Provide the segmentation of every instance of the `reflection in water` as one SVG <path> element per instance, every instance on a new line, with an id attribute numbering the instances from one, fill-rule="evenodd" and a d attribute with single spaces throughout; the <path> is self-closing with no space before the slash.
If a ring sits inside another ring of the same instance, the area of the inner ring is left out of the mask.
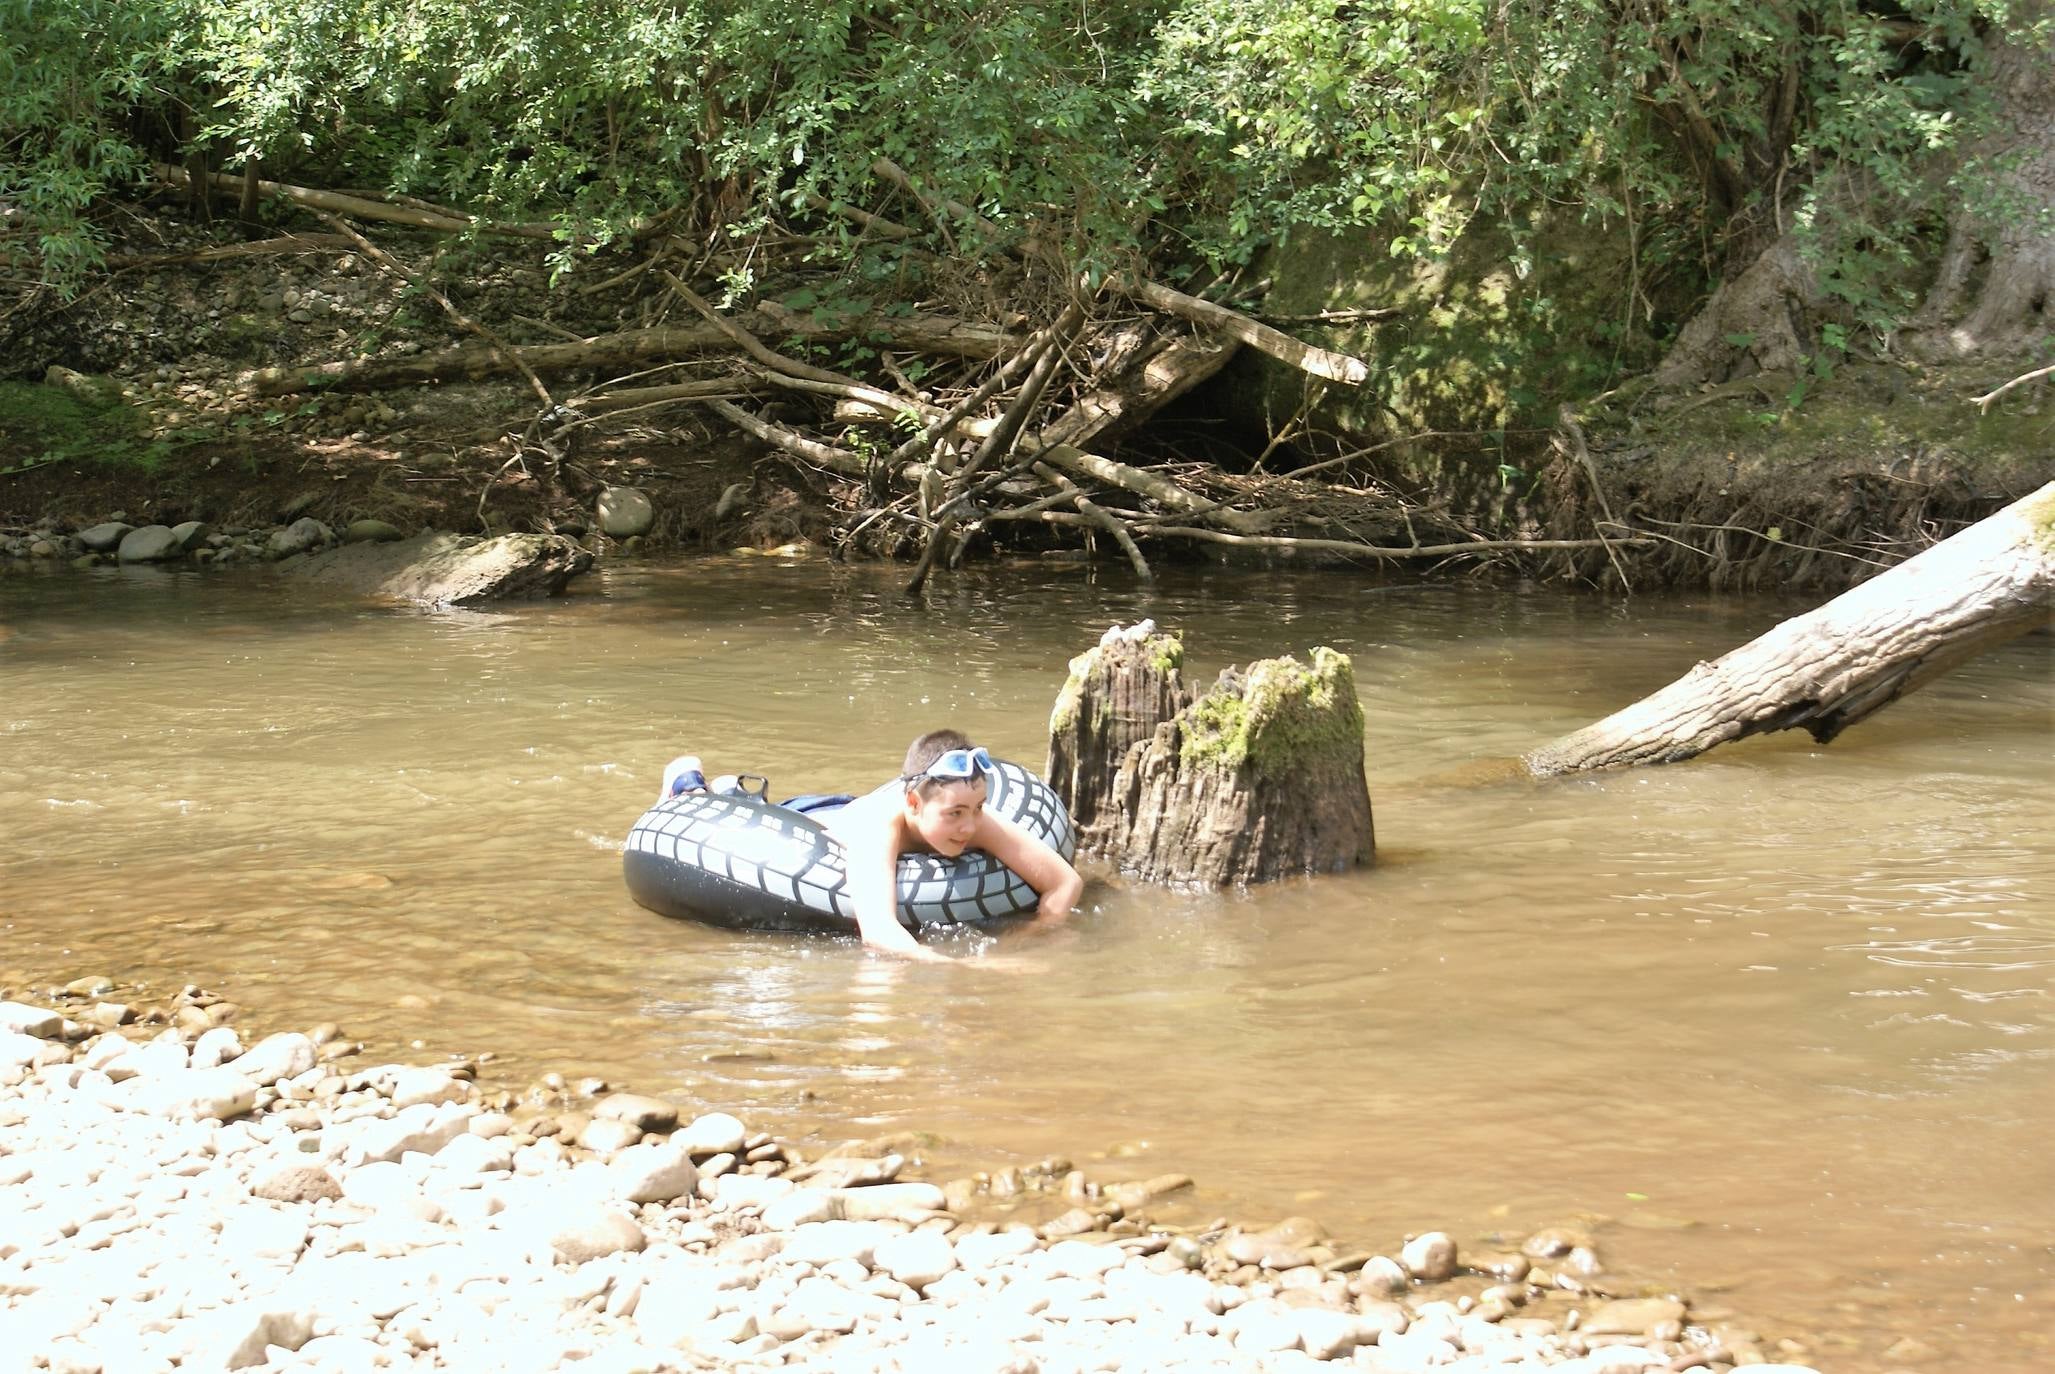
<path id="1" fill-rule="evenodd" d="M 269 1025 L 336 1020 L 388 1050 L 497 1051 L 507 1071 L 591 1073 L 733 1109 L 769 1128 L 829 1136 L 913 1127 L 942 1134 L 941 1163 L 974 1167 L 1061 1151 L 1106 1174 L 1188 1171 L 1208 1186 L 1198 1208 L 1318 1215 L 1373 1246 L 1430 1223 L 1470 1236 L 1599 1213 L 1606 1252 L 1808 1336 L 1828 1368 L 1883 1369 L 1898 1327 L 1936 1347 L 1921 1370 L 2034 1368 L 2050 1300 L 2055 1062 L 2050 640 L 2039 635 L 1962 670 L 1821 750 L 1800 736 L 1752 740 L 1683 767 L 1535 784 L 1483 765 L 1595 718 L 1797 609 L 1754 599 L 1616 603 L 1463 588 L 1193 574 L 1154 591 L 1035 568 L 958 576 L 909 605 L 893 570 L 713 563 L 607 574 L 605 592 L 509 613 L 428 617 L 310 601 L 306 590 L 193 578 L 0 578 L 0 970 L 218 984 Z M 739 935 L 648 915 L 624 897 L 617 844 L 678 751 L 819 790 L 867 788 L 892 769 L 909 735 L 947 721 L 1032 764 L 1066 659 L 1109 622 L 1149 616 L 1187 631 L 1201 678 L 1226 663 L 1327 642 L 1354 655 L 1365 706 L 1382 863 L 1374 872 L 1209 898 L 1099 881 L 1073 924 L 1048 936 L 962 937 L 957 952 L 996 947 L 1004 967 L 913 967 L 870 960 L 847 942 Z"/>

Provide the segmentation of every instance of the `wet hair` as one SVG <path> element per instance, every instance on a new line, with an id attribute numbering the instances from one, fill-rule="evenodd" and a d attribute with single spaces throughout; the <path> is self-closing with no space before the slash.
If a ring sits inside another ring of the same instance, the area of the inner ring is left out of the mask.
<path id="1" fill-rule="evenodd" d="M 945 728 L 925 733 L 913 740 L 906 753 L 902 773 L 907 788 L 925 800 L 953 780 L 927 778 L 922 775 L 943 755 L 951 750 L 972 748 L 970 738 L 958 730 Z"/>

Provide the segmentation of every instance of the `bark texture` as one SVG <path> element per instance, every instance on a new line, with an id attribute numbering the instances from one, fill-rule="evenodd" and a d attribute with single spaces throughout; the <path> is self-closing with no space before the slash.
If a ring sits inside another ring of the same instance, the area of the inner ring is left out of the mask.
<path id="1" fill-rule="evenodd" d="M 2015 6 L 2008 24 L 1991 24 L 1971 58 L 1973 79 L 1992 104 L 1988 129 L 1952 166 L 1935 169 L 1935 193 L 1951 206 L 1947 239 L 1924 301 L 1901 338 L 1906 350 L 1935 359 L 2014 354 L 2029 349 L 2055 329 L 2055 127 L 2055 49 L 2033 29 L 2055 9 L 2047 0 L 2030 0 Z M 1730 275 L 1682 330 L 1656 375 L 1665 386 L 1688 387 L 1764 373 L 1798 375 L 1815 347 L 1817 324 L 1838 308 L 1805 260 L 1787 208 L 1778 220 L 1776 238 L 1743 269 Z M 1858 202 L 1881 192 L 1852 174 L 1825 188 L 1827 198 Z"/>
<path id="2" fill-rule="evenodd" d="M 1181 887 L 1213 888 L 1345 870 L 1371 861 L 1375 836 L 1363 762 L 1363 721 L 1348 657 L 1326 648 L 1315 649 L 1310 666 L 1284 656 L 1225 671 L 1210 691 L 1194 695 L 1181 680 L 1181 646 L 1175 638 L 1148 634 L 1111 630 L 1101 645 L 1072 662 L 1072 675 L 1052 717 L 1049 775 L 1080 826 L 1080 852 L 1140 879 Z"/>
<path id="3" fill-rule="evenodd" d="M 1679 680 L 1623 710 L 1535 751 L 1524 759 L 1532 774 L 1546 775 L 1688 759 L 1734 738 L 1800 727 L 1822 743 L 1978 652 L 2047 624 L 2055 607 L 2055 483 L 2051 483 L 1946 541 L 1712 662 L 1701 663 Z"/>
<path id="4" fill-rule="evenodd" d="M 1996 105 L 1991 129 L 1972 152 L 1965 181 L 1970 194 L 1957 197 L 1941 266 L 1916 325 L 1914 342 L 1924 353 L 1955 356 L 2016 350 L 2046 336 L 2055 322 L 2055 235 L 2049 228 L 2055 213 L 2055 47 L 2033 41 L 2031 26 L 2049 17 L 2051 6 L 2044 0 L 2016 5 L 2009 30 L 1994 25 L 1986 37 L 1976 75 Z"/>
<path id="5" fill-rule="evenodd" d="M 1079 834 L 1079 853 L 1100 859 L 1117 856 L 1125 847 L 1129 824 L 1114 794 L 1115 773 L 1130 750 L 1152 736 L 1157 726 L 1177 715 L 1194 698 L 1181 676 L 1182 644 L 1176 636 L 1154 634 L 1151 621 L 1127 629 L 1111 628 L 1096 647 L 1071 660 L 1069 677 L 1056 702 L 1050 722 L 1050 750 L 1045 776 L 1065 803 Z"/>

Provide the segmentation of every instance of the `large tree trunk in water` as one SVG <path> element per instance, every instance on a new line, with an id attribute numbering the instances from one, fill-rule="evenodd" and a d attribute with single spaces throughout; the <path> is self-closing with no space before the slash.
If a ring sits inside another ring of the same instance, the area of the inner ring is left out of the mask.
<path id="1" fill-rule="evenodd" d="M 1531 753 L 1524 761 L 1537 776 L 1687 759 L 1733 739 L 1798 726 L 1822 743 L 1970 656 L 2048 623 L 2055 604 L 2055 482 L 1807 614 L 1784 622 L 1756 640 L 1691 672 L 1642 701 Z"/>
<path id="2" fill-rule="evenodd" d="M 1050 780 L 1079 825 L 1080 855 L 1112 864 L 1128 875 L 1180 887 L 1214 888 L 1345 869 L 1371 861 L 1375 841 L 1363 759 L 1363 722 L 1349 659 L 1331 649 L 1315 648 L 1310 667 L 1287 656 L 1225 671 L 1213 688 L 1195 697 L 1181 682 L 1182 643 L 1145 622 L 1129 632 L 1116 628 L 1076 661 L 1051 719 Z"/>

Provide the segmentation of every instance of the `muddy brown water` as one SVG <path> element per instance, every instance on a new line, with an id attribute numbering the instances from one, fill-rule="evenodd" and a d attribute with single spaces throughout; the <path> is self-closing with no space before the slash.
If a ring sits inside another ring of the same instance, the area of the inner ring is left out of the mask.
<path id="1" fill-rule="evenodd" d="M 918 606 L 895 595 L 903 570 L 736 559 L 609 571 L 567 600 L 500 613 L 414 614 L 367 608 L 278 583 L 142 571 L 0 578 L 0 973 L 218 986 L 266 1027 L 336 1020 L 386 1054 L 496 1053 L 506 1074 L 586 1073 L 738 1112 L 756 1124 L 818 1142 L 909 1128 L 933 1133 L 937 1173 L 1066 1153 L 1105 1179 L 1185 1171 L 1203 1184 L 1191 1213 L 1312 1214 L 1343 1239 L 1386 1248 L 1411 1228 L 1447 1226 L 1464 1242 L 1587 1218 L 1614 1269 L 1678 1286 L 1838 1370 L 2048 1368 L 2055 1268 L 2054 642 L 2043 633 L 1985 657 L 1823 749 L 1800 737 L 1747 741 L 1688 765 L 1537 785 L 1472 769 L 1590 720 L 1803 607 L 1764 599 L 1600 599 L 1364 580 L 1190 573 L 1154 591 L 1072 570 L 992 569 L 948 579 Z M 1148 616 L 1186 631 L 1198 669 L 1327 642 L 1355 656 L 1382 861 L 1373 872 L 1227 896 L 1176 896 L 1099 880 L 1067 931 L 996 940 L 1013 971 L 892 966 L 841 942 L 730 934 L 640 911 L 623 892 L 617 846 L 673 753 L 694 747 L 716 768 L 762 770 L 792 790 L 866 787 L 891 772 L 909 735 L 944 721 L 1036 766 L 1065 661 L 1110 622 Z"/>

